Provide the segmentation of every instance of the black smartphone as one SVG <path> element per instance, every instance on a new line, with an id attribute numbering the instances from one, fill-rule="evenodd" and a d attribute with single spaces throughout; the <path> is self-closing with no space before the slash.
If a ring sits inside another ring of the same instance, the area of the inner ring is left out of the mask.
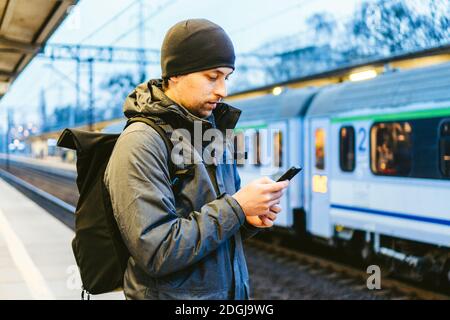
<path id="1" fill-rule="evenodd" d="M 302 170 L 302 168 L 300 167 L 293 166 L 285 172 L 277 181 L 278 182 L 286 180 L 290 180 Z"/>

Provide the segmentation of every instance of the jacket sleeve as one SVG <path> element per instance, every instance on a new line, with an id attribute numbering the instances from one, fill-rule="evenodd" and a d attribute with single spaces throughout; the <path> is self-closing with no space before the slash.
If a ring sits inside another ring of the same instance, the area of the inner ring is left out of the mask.
<path id="1" fill-rule="evenodd" d="M 245 220 L 245 221 L 241 227 L 240 229 L 241 237 L 243 241 L 252 237 L 257 234 L 260 230 L 260 228 L 254 226 L 248 223 L 246 219 Z M 241 187 L 241 181 L 238 170 L 237 171 L 236 161 L 234 164 L 235 188 L 237 192 Z"/>
<path id="2" fill-rule="evenodd" d="M 109 192 L 114 213 L 119 229 L 132 256 L 138 265 L 149 274 L 154 277 L 160 277 L 180 270 L 195 263 L 216 249 L 230 237 L 236 233 L 245 220 L 245 215 L 236 200 L 225 193 L 215 200 L 204 205 L 199 212 L 195 211 L 191 212 L 187 218 L 178 217 L 176 213 L 174 196 L 170 186 L 167 149 L 162 139 L 154 129 L 144 124 L 134 124 L 128 128 L 134 127 L 133 131 L 125 131 L 118 140 L 105 173 L 105 185 Z"/>

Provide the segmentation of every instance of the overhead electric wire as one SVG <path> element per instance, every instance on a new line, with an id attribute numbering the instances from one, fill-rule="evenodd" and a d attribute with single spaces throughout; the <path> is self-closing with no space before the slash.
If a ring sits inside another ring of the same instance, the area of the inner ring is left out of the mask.
<path id="1" fill-rule="evenodd" d="M 96 34 L 102 30 L 111 23 L 113 22 L 119 17 L 125 13 L 131 8 L 135 5 L 141 1 L 139 0 L 134 0 L 134 1 L 121 10 L 116 14 L 91 33 L 80 41 L 78 43 L 80 44 L 86 41 L 91 38 Z"/>
<path id="2" fill-rule="evenodd" d="M 143 21 L 138 23 L 118 36 L 116 39 L 111 42 L 111 46 L 115 44 L 124 38 L 129 35 L 129 33 L 138 28 L 147 22 L 148 22 L 148 20 L 153 18 L 169 7 L 177 2 L 177 0 L 168 0 L 162 5 L 155 9 L 154 12 L 145 17 L 144 17 Z"/>
<path id="3" fill-rule="evenodd" d="M 244 26 L 237 29 L 231 31 L 230 33 L 232 36 L 242 32 L 253 28 L 268 20 L 272 19 L 283 14 L 288 11 L 290 11 L 294 9 L 296 9 L 301 6 L 307 2 L 308 1 L 304 0 L 292 6 L 290 6 L 279 11 L 255 20 L 248 24 Z"/>
<path id="4" fill-rule="evenodd" d="M 72 84 L 73 85 L 77 86 L 77 85 L 76 81 L 72 80 L 68 75 L 60 71 L 52 64 L 47 64 L 46 67 L 48 67 L 59 76 L 64 80 Z M 88 96 L 89 94 L 89 92 L 80 87 L 80 91 Z"/>

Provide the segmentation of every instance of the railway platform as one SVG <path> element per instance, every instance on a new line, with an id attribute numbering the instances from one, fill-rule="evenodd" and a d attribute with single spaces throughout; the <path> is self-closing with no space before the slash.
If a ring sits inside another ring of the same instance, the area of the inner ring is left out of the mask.
<path id="1" fill-rule="evenodd" d="M 81 299 L 81 283 L 76 263 L 71 248 L 71 242 L 75 233 L 65 225 L 0 178 L 0 300 L 25 299 L 51 300 L 56 299 Z M 123 292 L 115 292 L 109 294 L 92 296 L 91 299 L 124 299 Z"/>

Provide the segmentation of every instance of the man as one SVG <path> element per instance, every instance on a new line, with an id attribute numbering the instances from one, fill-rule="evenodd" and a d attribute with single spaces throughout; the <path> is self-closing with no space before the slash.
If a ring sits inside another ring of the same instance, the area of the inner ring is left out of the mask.
<path id="1" fill-rule="evenodd" d="M 235 58 L 232 42 L 221 27 L 203 18 L 179 22 L 169 30 L 163 42 L 161 54 L 162 80 L 152 80 L 137 87 L 127 98 L 124 105 L 124 112 L 127 117 L 142 115 L 154 118 L 163 129 L 170 134 L 173 141 L 184 145 L 194 159 L 193 165 L 176 164 L 181 168 L 189 168 L 181 178 L 176 192 L 171 184 L 169 161 L 177 156 L 169 154 L 163 139 L 153 128 L 143 123 L 134 123 L 125 129 L 118 140 L 105 173 L 105 184 L 110 195 L 115 217 L 124 240 L 131 254 L 124 279 L 124 291 L 127 299 L 249 299 L 248 274 L 242 244 L 243 240 L 255 234 L 259 228 L 270 227 L 281 209 L 278 205 L 287 182 L 276 183 L 268 178 L 261 178 L 240 189 L 240 182 L 235 163 L 207 163 L 202 157 L 205 145 L 202 140 L 197 148 L 198 141 L 192 141 L 190 136 L 198 125 L 205 130 L 215 128 L 223 132 L 234 128 L 240 114 L 239 110 L 220 102 L 226 95 L 226 80 L 233 71 Z M 181 129 L 182 139 L 172 134 Z M 230 154 L 229 150 L 225 150 L 224 156 Z"/>

